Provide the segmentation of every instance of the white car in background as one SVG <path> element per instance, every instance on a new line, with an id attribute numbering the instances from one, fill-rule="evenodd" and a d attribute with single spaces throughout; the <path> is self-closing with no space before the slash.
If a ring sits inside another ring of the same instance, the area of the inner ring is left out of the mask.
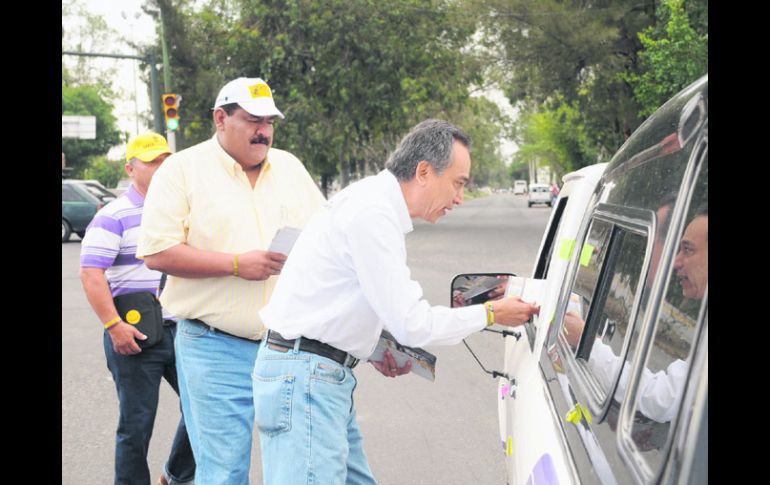
<path id="1" fill-rule="evenodd" d="M 530 184 L 529 188 L 528 203 L 528 207 L 532 208 L 531 207 L 536 204 L 546 204 L 550 207 L 552 203 L 552 199 L 549 185 L 543 184 Z"/>

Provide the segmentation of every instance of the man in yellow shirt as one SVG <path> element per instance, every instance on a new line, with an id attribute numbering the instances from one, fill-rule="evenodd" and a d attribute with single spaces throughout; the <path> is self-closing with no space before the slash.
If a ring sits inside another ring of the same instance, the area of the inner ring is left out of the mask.
<path id="1" fill-rule="evenodd" d="M 144 258 L 148 267 L 170 274 L 161 300 L 164 307 L 179 318 L 175 347 L 181 399 L 188 432 L 197 464 L 196 483 L 248 483 L 254 416 L 251 374 L 265 330 L 258 312 L 268 301 L 287 256 L 266 250 L 277 231 L 286 226 L 301 228 L 325 200 L 301 162 L 290 153 L 272 147 L 275 118 L 284 116 L 276 107 L 269 86 L 260 78 L 238 78 L 223 86 L 212 109 L 216 133 L 211 139 L 170 156 L 156 173 L 146 198 L 137 255 Z"/>

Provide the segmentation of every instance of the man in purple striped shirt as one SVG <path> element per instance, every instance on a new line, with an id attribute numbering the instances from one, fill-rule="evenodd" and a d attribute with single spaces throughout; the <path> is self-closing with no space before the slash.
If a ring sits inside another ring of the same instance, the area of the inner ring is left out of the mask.
<path id="1" fill-rule="evenodd" d="M 163 338 L 154 346 L 141 349 L 136 341 L 148 338 L 131 325 L 122 320 L 113 302 L 113 297 L 129 293 L 148 292 L 156 294 L 162 274 L 147 267 L 144 262 L 136 258 L 136 248 L 145 196 L 155 171 L 171 153 L 166 140 L 160 135 L 152 132 L 134 137 L 127 146 L 125 170 L 133 182 L 126 193 L 100 210 L 89 225 L 81 245 L 81 262 L 80 277 L 89 302 L 105 328 L 103 341 L 107 364 L 117 388 L 120 412 L 116 441 L 115 464 L 115 484 L 150 484 L 150 474 L 147 462 L 147 454 L 157 408 L 161 379 L 165 378 L 178 395 L 178 390 L 174 351 L 175 321 L 164 311 Z M 157 483 L 161 485 L 194 483 L 195 464 L 184 421 L 180 419 L 169 458 Z"/>

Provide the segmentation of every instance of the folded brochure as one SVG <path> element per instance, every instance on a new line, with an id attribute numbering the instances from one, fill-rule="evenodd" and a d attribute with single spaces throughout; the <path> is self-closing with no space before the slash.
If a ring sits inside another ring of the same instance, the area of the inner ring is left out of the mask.
<path id="1" fill-rule="evenodd" d="M 301 230 L 293 227 L 285 226 L 277 231 L 267 251 L 281 253 L 288 256 L 293 246 L 300 234 Z"/>
<path id="2" fill-rule="evenodd" d="M 435 381 L 435 372 L 436 356 L 420 348 L 409 347 L 399 344 L 389 332 L 383 330 L 376 348 L 374 352 L 368 359 L 369 361 L 382 362 L 384 359 L 384 350 L 389 349 L 399 368 L 403 367 L 408 360 L 412 362 L 411 372 L 412 372 L 431 381 Z"/>

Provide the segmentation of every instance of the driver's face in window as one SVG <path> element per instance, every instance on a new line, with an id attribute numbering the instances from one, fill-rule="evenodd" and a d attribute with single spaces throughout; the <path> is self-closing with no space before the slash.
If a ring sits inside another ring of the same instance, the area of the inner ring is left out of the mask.
<path id="1" fill-rule="evenodd" d="M 686 228 L 674 264 L 676 275 L 682 287 L 683 294 L 686 298 L 695 299 L 703 299 L 708 281 L 708 216 L 697 216 Z"/>

